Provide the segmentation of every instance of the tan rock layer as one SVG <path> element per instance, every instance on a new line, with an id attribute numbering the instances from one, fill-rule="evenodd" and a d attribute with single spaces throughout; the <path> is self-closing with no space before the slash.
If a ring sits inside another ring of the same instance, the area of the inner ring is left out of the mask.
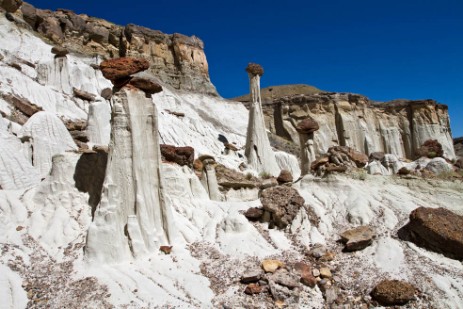
<path id="1" fill-rule="evenodd" d="M 415 101 L 403 100 L 398 100 L 385 103 L 376 103 L 361 95 L 346 93 L 329 93 L 328 92 L 305 95 L 295 95 L 278 98 L 273 102 L 262 103 L 266 127 L 273 133 L 291 141 L 296 145 L 300 144 L 297 125 L 306 119 L 314 119 L 319 125 L 319 129 L 314 132 L 314 148 L 317 156 L 326 153 L 329 147 L 336 145 L 347 146 L 367 154 L 378 152 L 391 153 L 403 158 L 415 159 L 418 154 L 418 149 L 426 140 L 433 139 L 441 143 L 445 158 L 451 159 L 455 158 L 455 153 L 452 140 L 447 106 L 432 100 L 419 100 Z"/>
<path id="2" fill-rule="evenodd" d="M 128 56 L 147 59 L 151 64 L 150 71 L 156 75 L 163 82 L 177 89 L 217 95 L 215 88 L 210 81 L 208 70 L 208 65 L 204 51 L 204 44 L 197 36 L 188 37 L 181 34 L 165 34 L 159 31 L 130 24 L 126 26 L 120 26 L 104 20 L 62 9 L 55 11 L 37 9 L 30 4 L 24 3 L 20 8 L 24 21 L 34 30 L 57 45 L 61 45 L 72 51 L 89 55 L 100 55 L 105 59 Z"/>

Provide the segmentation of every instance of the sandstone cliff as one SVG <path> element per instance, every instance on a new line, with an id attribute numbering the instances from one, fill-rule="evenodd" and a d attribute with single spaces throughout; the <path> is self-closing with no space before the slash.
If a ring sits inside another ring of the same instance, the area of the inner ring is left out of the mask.
<path id="1" fill-rule="evenodd" d="M 189 37 L 181 34 L 165 34 L 159 31 L 131 24 L 124 26 L 120 26 L 104 20 L 83 14 L 78 15 L 71 11 L 62 9 L 55 11 L 37 9 L 28 3 L 24 3 L 16 14 L 22 17 L 27 24 L 22 25 L 29 26 L 54 44 L 61 45 L 74 52 L 95 56 L 95 63 L 100 57 L 105 59 L 114 57 L 129 56 L 146 58 L 151 64 L 150 71 L 163 82 L 177 89 L 208 94 L 217 95 L 215 88 L 210 81 L 208 70 L 208 65 L 204 51 L 204 43 L 196 36 Z"/>
<path id="2" fill-rule="evenodd" d="M 456 158 L 450 128 L 448 109 L 446 105 L 440 104 L 433 100 L 420 100 L 416 101 L 398 100 L 385 103 L 376 103 L 361 95 L 346 93 L 325 93 L 286 96 L 263 104 L 266 126 L 272 133 L 285 138 L 299 146 L 299 139 L 296 129 L 297 123 L 307 118 L 314 118 L 320 125 L 320 129 L 314 133 L 314 147 L 317 155 L 324 153 L 333 145 L 349 146 L 368 154 L 379 151 L 394 154 L 402 158 L 414 159 L 417 155 L 417 150 L 427 139 L 436 139 L 442 144 L 444 151 L 444 156 L 450 159 Z"/>

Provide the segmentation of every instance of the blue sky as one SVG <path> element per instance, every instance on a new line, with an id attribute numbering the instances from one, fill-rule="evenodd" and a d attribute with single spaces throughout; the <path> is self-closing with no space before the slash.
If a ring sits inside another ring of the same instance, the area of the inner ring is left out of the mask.
<path id="1" fill-rule="evenodd" d="M 48 9 L 65 8 L 93 16 L 104 18 L 121 25 L 133 23 L 170 33 L 176 32 L 200 37 L 204 42 L 212 80 L 223 97 L 234 97 L 248 92 L 248 80 L 244 69 L 248 62 L 259 62 L 265 70 L 261 86 L 302 83 L 313 85 L 323 90 L 360 93 L 374 100 L 385 101 L 398 98 L 417 99 L 432 98 L 449 106 L 453 136 L 463 136 L 463 0 L 423 0 L 381 1 L 359 0 L 293 1 L 274 2 L 257 0 L 253 1 L 175 1 L 159 0 L 154 2 L 109 0 L 89 1 L 54 1 L 30 0 L 34 6 Z"/>

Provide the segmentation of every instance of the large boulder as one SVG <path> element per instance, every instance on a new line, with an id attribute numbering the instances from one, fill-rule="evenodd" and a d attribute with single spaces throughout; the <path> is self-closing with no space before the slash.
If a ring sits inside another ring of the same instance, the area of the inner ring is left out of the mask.
<path id="1" fill-rule="evenodd" d="M 437 175 L 444 173 L 447 173 L 452 171 L 452 167 L 445 159 L 440 157 L 435 157 L 437 158 L 434 158 L 426 165 L 425 170 L 429 171 Z"/>
<path id="2" fill-rule="evenodd" d="M 264 210 L 271 214 L 270 222 L 274 224 L 279 228 L 282 229 L 292 222 L 299 210 L 304 204 L 304 200 L 295 189 L 285 186 L 276 186 L 263 190 L 260 199 Z"/>
<path id="3" fill-rule="evenodd" d="M 463 216 L 458 215 L 444 208 L 432 208 L 420 207 L 411 212 L 409 223 L 399 230 L 399 236 L 401 239 L 413 242 L 419 246 L 426 248 L 433 251 L 441 253 L 451 258 L 463 260 Z"/>
<path id="4" fill-rule="evenodd" d="M 401 281 L 397 280 L 383 280 L 372 290 L 371 294 L 372 298 L 380 304 L 384 306 L 388 306 L 403 305 L 414 299 L 415 291 L 414 286 L 406 282 Z"/>
<path id="5" fill-rule="evenodd" d="M 127 78 L 134 74 L 148 69 L 150 65 L 148 61 L 145 59 L 126 57 L 111 59 L 103 61 L 100 65 L 100 68 L 104 77 L 114 82 L 118 80 Z"/>
<path id="6" fill-rule="evenodd" d="M 160 147 L 163 160 L 176 163 L 182 166 L 187 165 L 192 166 L 194 158 L 194 149 L 189 146 L 182 147 L 178 147 L 171 145 L 160 144 Z"/>

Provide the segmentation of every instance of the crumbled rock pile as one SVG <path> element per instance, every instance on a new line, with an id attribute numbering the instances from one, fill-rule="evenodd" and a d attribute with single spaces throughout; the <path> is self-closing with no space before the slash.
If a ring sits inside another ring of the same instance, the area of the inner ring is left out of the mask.
<path id="1" fill-rule="evenodd" d="M 335 146 L 330 148 L 329 148 L 327 153 L 312 163 L 311 168 L 316 174 L 321 175 L 325 173 L 336 172 L 344 172 L 351 168 L 357 168 L 364 167 L 368 162 L 368 157 L 363 153 L 346 146 Z"/>

